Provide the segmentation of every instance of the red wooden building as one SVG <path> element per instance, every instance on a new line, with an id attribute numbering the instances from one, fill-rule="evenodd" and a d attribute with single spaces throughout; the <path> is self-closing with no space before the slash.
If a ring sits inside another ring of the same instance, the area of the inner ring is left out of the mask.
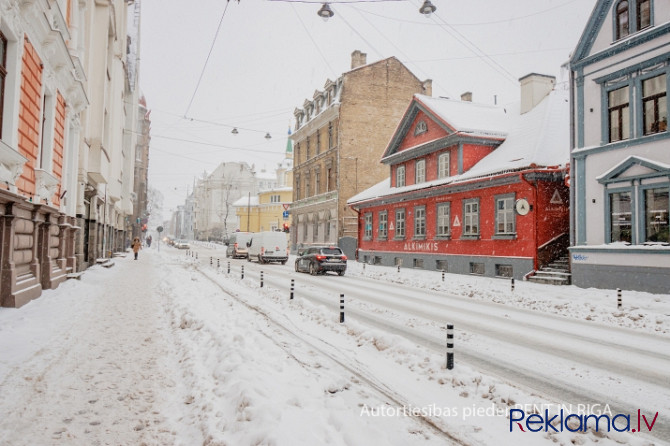
<path id="1" fill-rule="evenodd" d="M 390 167 L 390 178 L 352 197 L 347 203 L 359 213 L 358 260 L 371 263 L 447 271 L 457 273 L 521 278 L 565 253 L 569 242 L 569 192 L 565 182 L 569 161 L 569 112 L 567 91 L 555 89 L 555 77 L 532 74 L 521 79 L 521 103 L 510 107 L 473 104 L 466 95 L 461 101 L 417 95 L 411 101 L 380 161 Z"/>

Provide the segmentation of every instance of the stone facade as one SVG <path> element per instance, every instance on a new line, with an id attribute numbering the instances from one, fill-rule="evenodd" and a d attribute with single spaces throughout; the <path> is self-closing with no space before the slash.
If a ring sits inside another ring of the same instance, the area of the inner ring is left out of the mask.
<path id="1" fill-rule="evenodd" d="M 110 256 L 112 251 L 123 249 L 127 218 L 133 211 L 130 196 L 132 190 L 135 135 L 135 124 L 129 125 L 126 119 L 136 120 L 137 111 L 136 74 L 130 67 L 127 42 L 127 24 L 129 8 L 134 8 L 134 19 L 139 22 L 139 5 L 120 0 L 105 2 L 89 2 L 69 0 L 29 1 L 0 0 L 0 101 L 0 237 L 2 244 L 0 251 L 0 306 L 18 307 L 39 296 L 42 290 L 57 287 L 69 274 L 86 268 L 100 256 Z"/>
<path id="2" fill-rule="evenodd" d="M 415 93 L 432 94 L 431 81 L 421 81 L 394 57 L 366 65 L 365 53 L 353 51 L 351 69 L 335 81 L 327 80 L 322 91 L 318 90 L 294 112 L 296 119 L 295 131 L 292 137 L 294 147 L 293 202 L 291 206 L 291 248 L 295 251 L 299 246 L 322 243 L 337 243 L 341 237 L 357 237 L 356 213 L 345 204 L 350 197 L 376 183 L 387 174 L 378 161 L 409 101 Z"/>

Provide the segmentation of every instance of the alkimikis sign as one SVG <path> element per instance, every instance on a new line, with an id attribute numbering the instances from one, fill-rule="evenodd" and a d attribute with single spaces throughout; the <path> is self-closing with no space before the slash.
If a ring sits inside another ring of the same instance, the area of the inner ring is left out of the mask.
<path id="1" fill-rule="evenodd" d="M 596 415 L 592 414 L 588 415 L 571 413 L 566 415 L 563 409 L 557 414 L 550 417 L 549 410 L 545 410 L 544 415 L 534 413 L 527 416 L 525 411 L 521 409 L 511 409 L 509 415 L 509 429 L 511 433 L 515 430 L 525 432 L 561 432 L 565 431 L 574 432 L 585 432 L 589 429 L 605 431 L 628 432 L 641 432 L 643 428 L 651 432 L 658 416 L 657 411 L 652 420 L 648 420 L 646 415 L 641 414 L 641 410 L 637 410 L 637 419 L 629 414 L 617 414 L 612 416 L 607 414 Z"/>

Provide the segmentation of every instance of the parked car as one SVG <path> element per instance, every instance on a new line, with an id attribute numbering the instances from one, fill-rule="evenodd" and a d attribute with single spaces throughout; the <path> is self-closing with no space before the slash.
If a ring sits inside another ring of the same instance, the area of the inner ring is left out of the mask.
<path id="1" fill-rule="evenodd" d="M 248 252 L 248 262 L 255 258 L 259 263 L 278 262 L 285 264 L 288 260 L 289 253 L 287 236 L 285 232 L 272 231 L 264 231 L 266 232 L 253 233 L 251 239 L 247 242 Z"/>
<path id="2" fill-rule="evenodd" d="M 322 274 L 328 271 L 332 271 L 337 272 L 339 276 L 344 276 L 347 266 L 347 257 L 338 246 L 317 246 L 307 248 L 299 253 L 299 255 L 295 262 L 295 272 L 308 272 L 313 275 Z"/>
<path id="3" fill-rule="evenodd" d="M 241 258 L 246 258 L 248 255 L 248 251 L 247 242 L 252 239 L 253 233 L 249 232 L 237 232 L 230 235 L 227 240 L 226 257 Z"/>
<path id="4" fill-rule="evenodd" d="M 188 242 L 184 240 L 176 240 L 173 246 L 179 249 L 190 249 L 190 246 Z"/>

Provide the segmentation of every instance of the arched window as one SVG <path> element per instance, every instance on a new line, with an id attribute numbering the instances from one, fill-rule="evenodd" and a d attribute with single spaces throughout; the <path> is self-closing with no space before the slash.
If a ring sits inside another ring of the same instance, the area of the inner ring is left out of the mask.
<path id="1" fill-rule="evenodd" d="M 651 0 L 637 0 L 637 9 L 636 13 L 637 19 L 637 32 L 651 25 Z"/>
<path id="2" fill-rule="evenodd" d="M 618 4 L 616 8 L 616 38 L 617 40 L 629 35 L 630 31 L 629 20 L 629 2 L 625 0 L 621 0 Z"/>

